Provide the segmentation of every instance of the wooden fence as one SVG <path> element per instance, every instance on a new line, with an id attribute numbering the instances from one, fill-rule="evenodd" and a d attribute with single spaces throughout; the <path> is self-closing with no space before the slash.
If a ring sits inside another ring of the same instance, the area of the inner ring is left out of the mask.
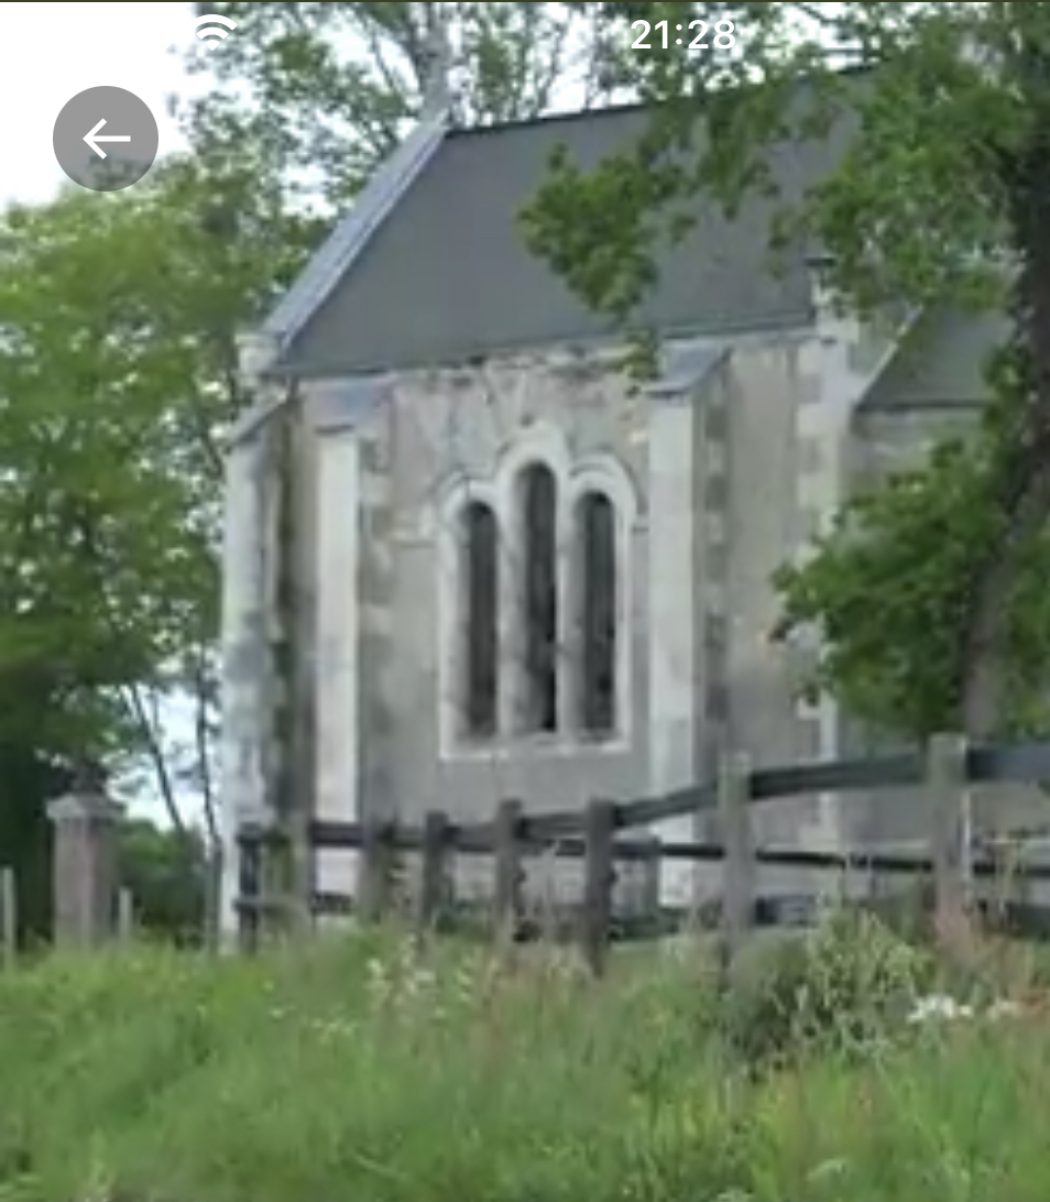
<path id="1" fill-rule="evenodd" d="M 514 799 L 500 801 L 492 820 L 475 823 L 454 822 L 443 812 L 427 812 L 420 826 L 407 826 L 379 817 L 361 823 L 313 820 L 306 835 L 312 849 L 356 849 L 361 853 L 356 897 L 317 893 L 304 900 L 313 913 L 354 912 L 365 922 L 381 918 L 390 904 L 393 857 L 400 851 L 422 856 L 415 916 L 421 929 L 435 926 L 449 906 L 447 860 L 451 852 L 492 857 L 492 927 L 500 938 L 517 929 L 522 914 L 523 858 L 555 846 L 558 854 L 583 860 L 583 883 L 576 930 L 581 948 L 592 969 L 601 972 L 609 940 L 616 861 L 719 861 L 723 864 L 720 925 L 725 949 L 730 956 L 754 923 L 758 865 L 925 874 L 932 879 L 938 930 L 947 931 L 969 922 L 974 878 L 995 875 L 1000 869 L 994 856 L 974 854 L 969 785 L 1050 782 L 1050 742 L 972 747 L 960 734 L 935 735 L 923 749 L 867 758 L 753 770 L 745 755 L 726 756 L 715 781 L 663 795 L 626 802 L 594 799 L 582 810 L 528 814 Z M 928 811 L 929 849 L 925 855 L 759 848 L 754 845 L 751 804 L 818 793 L 917 788 Z M 273 885 L 286 877 L 278 866 L 291 849 L 291 838 L 278 827 L 255 824 L 240 828 L 240 885 L 238 907 L 242 947 L 252 950 L 267 929 L 277 929 L 301 903 Z M 624 838 L 623 833 L 675 818 L 713 812 L 720 816 L 720 842 L 661 842 L 644 829 L 644 837 Z M 1026 869 L 1026 879 L 1050 879 L 1049 865 Z"/>

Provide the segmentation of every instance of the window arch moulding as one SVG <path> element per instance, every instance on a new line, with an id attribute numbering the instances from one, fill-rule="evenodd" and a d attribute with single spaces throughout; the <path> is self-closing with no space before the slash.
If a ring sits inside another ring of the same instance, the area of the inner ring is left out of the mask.
<path id="1" fill-rule="evenodd" d="M 585 747 L 610 753 L 628 751 L 632 737 L 633 619 L 633 577 L 632 534 L 643 526 L 636 486 L 624 465 L 612 453 L 595 453 L 573 460 L 563 431 L 540 421 L 526 427 L 504 445 L 491 475 L 480 479 L 456 470 L 437 491 L 428 522 L 433 538 L 438 579 L 436 617 L 439 753 L 442 759 L 507 759 L 526 748 L 535 753 L 570 756 Z M 518 488 L 523 474 L 533 464 L 550 470 L 556 492 L 557 604 L 559 645 L 564 670 L 559 673 L 557 731 L 516 735 L 515 706 L 521 682 L 515 649 L 515 620 L 519 611 L 514 562 L 521 555 Z M 578 646 L 573 647 L 577 573 L 573 563 L 577 506 L 587 492 L 600 492 L 613 504 L 615 540 L 615 729 L 599 738 L 583 734 L 578 719 Z M 462 519 L 467 507 L 476 501 L 489 507 L 495 516 L 498 542 L 497 695 L 497 734 L 482 741 L 464 736 L 462 683 L 464 679 L 462 620 L 464 613 Z"/>
<path id="2" fill-rule="evenodd" d="M 576 520 L 581 504 L 590 493 L 604 496 L 612 506 L 615 592 L 614 597 L 614 726 L 607 732 L 600 734 L 583 730 L 578 707 L 583 667 L 583 652 L 580 628 L 574 628 L 570 658 L 571 675 L 566 691 L 573 709 L 570 733 L 576 745 L 583 743 L 615 750 L 627 750 L 633 738 L 633 711 L 632 704 L 634 669 L 633 641 L 636 625 L 633 619 L 634 595 L 633 535 L 640 527 L 638 495 L 629 473 L 616 457 L 607 453 L 595 453 L 580 459 L 572 466 L 566 498 L 566 508 L 571 517 L 574 541 L 578 536 Z M 566 573 L 570 581 L 571 613 L 578 618 L 582 593 L 582 559 L 578 553 L 572 556 Z"/>

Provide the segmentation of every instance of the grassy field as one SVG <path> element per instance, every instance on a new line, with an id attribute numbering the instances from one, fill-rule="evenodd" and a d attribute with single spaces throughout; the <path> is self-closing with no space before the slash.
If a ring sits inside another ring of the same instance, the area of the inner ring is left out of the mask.
<path id="1" fill-rule="evenodd" d="M 721 1000 L 701 956 L 621 951 L 606 981 L 590 982 L 562 954 L 540 951 L 515 967 L 499 966 L 482 951 L 446 942 L 419 959 L 405 939 L 380 932 L 221 962 L 147 947 L 91 958 L 57 957 L 0 978 L 0 1200 L 12 1202 L 712 1202 L 1044 1202 L 1050 1199 L 1050 1029 L 1037 1012 L 1007 1018 L 910 1025 L 902 1019 L 909 988 L 929 987 L 929 962 L 885 937 L 856 932 L 827 938 L 804 963 L 753 966 Z M 969 995 L 983 988 L 976 976 L 964 983 Z"/>

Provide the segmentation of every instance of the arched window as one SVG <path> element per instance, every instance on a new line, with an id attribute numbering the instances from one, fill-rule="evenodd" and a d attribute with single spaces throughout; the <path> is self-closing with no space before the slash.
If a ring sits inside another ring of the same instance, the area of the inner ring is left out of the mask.
<path id="1" fill-rule="evenodd" d="M 554 732 L 557 728 L 557 651 L 558 629 L 556 559 L 556 483 L 552 472 L 545 465 L 533 464 L 524 470 L 520 478 L 521 552 L 521 602 L 523 645 L 521 725 L 525 731 Z"/>
<path id="2" fill-rule="evenodd" d="M 479 737 L 495 735 L 497 724 L 498 661 L 498 547 L 496 518 L 489 506 L 476 501 L 468 504 L 463 511 L 463 529 L 465 606 L 463 636 L 464 642 L 464 715 L 467 734 Z"/>
<path id="3" fill-rule="evenodd" d="M 615 542 L 615 512 L 611 501 L 602 492 L 590 491 L 582 496 L 577 505 L 576 517 L 578 562 L 581 575 L 578 592 L 580 645 L 580 670 L 578 678 L 578 719 L 580 727 L 588 733 L 605 734 L 614 730 L 616 722 L 616 690 L 615 685 L 617 584 Z"/>

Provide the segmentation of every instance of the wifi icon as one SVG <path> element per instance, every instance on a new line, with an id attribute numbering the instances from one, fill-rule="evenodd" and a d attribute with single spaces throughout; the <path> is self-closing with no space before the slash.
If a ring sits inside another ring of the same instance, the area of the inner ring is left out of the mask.
<path id="1" fill-rule="evenodd" d="M 196 36 L 199 41 L 221 41 L 226 39 L 231 31 L 237 28 L 237 22 L 220 14 L 205 14 L 195 21 Z"/>

